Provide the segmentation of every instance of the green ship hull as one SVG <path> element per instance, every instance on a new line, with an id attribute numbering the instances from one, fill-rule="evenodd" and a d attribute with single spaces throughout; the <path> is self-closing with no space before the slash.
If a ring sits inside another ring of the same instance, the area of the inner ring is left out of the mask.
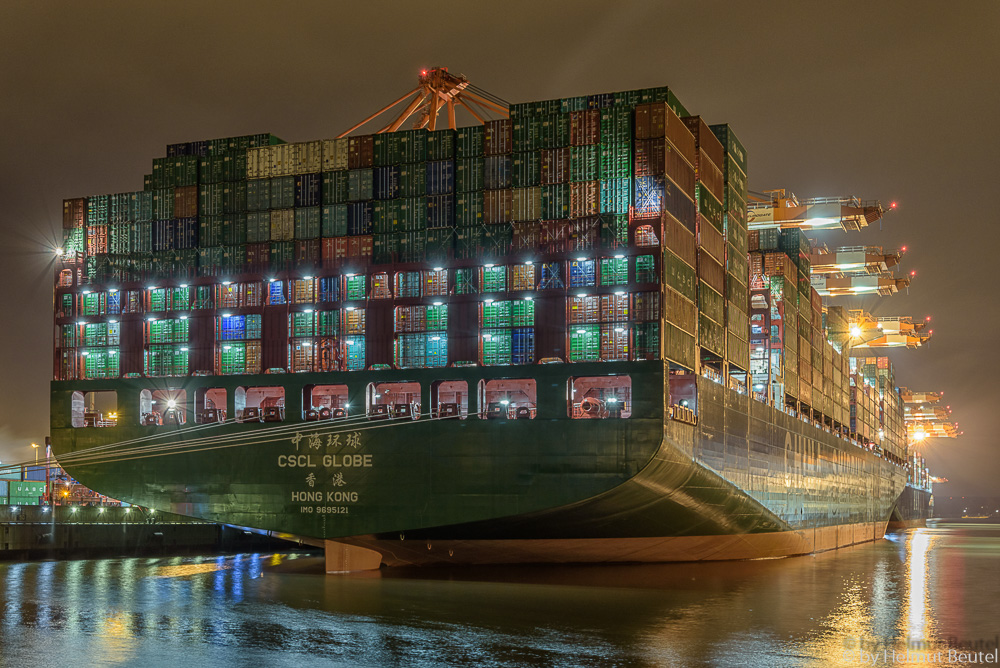
<path id="1" fill-rule="evenodd" d="M 808 553 L 881 537 L 906 483 L 906 469 L 815 425 L 698 376 L 696 417 L 671 405 L 662 362 L 634 362 L 347 372 L 339 373 L 53 382 L 52 440 L 54 453 L 77 480 L 109 496 L 164 511 L 302 537 L 320 544 L 330 540 L 376 550 L 385 564 L 646 561 L 748 558 Z M 362 415 L 327 421 L 303 421 L 302 392 L 312 384 L 347 384 L 350 405 L 362 407 L 369 382 L 421 382 L 421 406 L 428 406 L 432 381 L 465 380 L 470 388 L 492 378 L 533 378 L 539 387 L 535 419 L 483 419 L 471 391 L 468 419 L 370 420 Z M 199 387 L 224 388 L 231 402 L 237 387 L 280 385 L 285 389 L 285 422 L 141 427 L 137 398 L 143 390 L 183 390 L 192 397 Z M 570 376 L 629 374 L 632 385 L 632 413 L 627 419 L 573 420 L 567 413 L 566 386 Z M 117 391 L 119 409 L 116 427 L 73 428 L 71 410 L 74 392 Z M 97 458 L 75 460 L 73 455 L 97 447 Z"/>

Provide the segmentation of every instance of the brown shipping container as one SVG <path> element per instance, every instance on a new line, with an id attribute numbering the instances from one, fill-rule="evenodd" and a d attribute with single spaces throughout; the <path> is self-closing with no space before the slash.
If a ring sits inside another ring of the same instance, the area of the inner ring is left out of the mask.
<path id="1" fill-rule="evenodd" d="M 339 267 L 347 257 L 348 247 L 348 237 L 321 238 L 321 252 L 322 262 L 325 269 L 330 269 Z"/>
<path id="2" fill-rule="evenodd" d="M 599 143 L 600 135 L 600 111 L 596 109 L 583 111 L 575 111 L 570 113 L 570 143 L 574 146 L 590 145 Z"/>
<path id="3" fill-rule="evenodd" d="M 349 137 L 348 150 L 348 169 L 361 169 L 373 167 L 374 152 L 373 145 L 373 136 L 368 135 Z"/>
<path id="4" fill-rule="evenodd" d="M 694 137 L 677 115 L 664 103 L 649 103 L 636 106 L 635 127 L 635 135 L 637 139 L 646 139 L 664 137 L 693 165 L 695 161 L 695 141 Z"/>
<path id="5" fill-rule="evenodd" d="M 721 263 L 725 263 L 725 251 L 726 243 L 722 233 L 718 231 L 715 227 L 699 215 L 698 226 L 698 246 L 704 249 Z"/>
<path id="6" fill-rule="evenodd" d="M 198 216 L 198 196 L 199 198 L 198 186 L 185 186 L 175 188 L 174 193 L 174 218 L 186 218 Z"/>
<path id="7" fill-rule="evenodd" d="M 555 149 L 544 149 L 540 151 L 540 180 L 543 185 L 559 184 L 568 182 L 570 177 L 570 149 L 567 147 Z"/>
<path id="8" fill-rule="evenodd" d="M 723 265 L 707 254 L 703 249 L 698 249 L 698 277 L 721 295 L 725 293 L 725 271 Z"/>
<path id="9" fill-rule="evenodd" d="M 694 135 L 697 147 L 704 150 L 709 158 L 720 171 L 724 165 L 725 149 L 708 126 L 700 116 L 691 116 L 682 119 L 688 129 Z"/>
<path id="10" fill-rule="evenodd" d="M 513 193 L 511 189 L 505 189 L 501 190 L 489 190 L 483 191 L 483 222 L 489 224 L 495 224 L 509 222 L 512 218 Z"/>
<path id="11" fill-rule="evenodd" d="M 664 245 L 681 259 L 692 267 L 696 265 L 696 239 L 692 233 L 671 215 L 664 213 L 662 219 Z"/>
<path id="12" fill-rule="evenodd" d="M 294 242 L 295 263 L 300 267 L 306 268 L 318 264 L 321 260 L 321 248 L 319 239 L 313 239 L 309 240 L 298 240 Z"/>
<path id="13" fill-rule="evenodd" d="M 87 202 L 86 198 L 76 198 L 74 199 L 64 200 L 63 213 L 63 228 L 68 229 L 83 228 L 86 216 Z"/>
<path id="14" fill-rule="evenodd" d="M 724 185 L 723 176 L 721 170 L 711 162 L 703 149 L 699 149 L 698 159 L 696 166 L 696 176 L 715 197 L 721 202 L 724 200 Z"/>
<path id="15" fill-rule="evenodd" d="M 373 237 L 369 235 L 362 236 L 348 237 L 348 256 L 352 258 L 363 258 L 372 256 L 373 246 Z"/>
<path id="16" fill-rule="evenodd" d="M 508 154 L 512 152 L 512 122 L 508 119 L 500 119 L 486 122 L 484 126 L 484 154 L 488 156 L 491 155 L 497 155 Z"/>

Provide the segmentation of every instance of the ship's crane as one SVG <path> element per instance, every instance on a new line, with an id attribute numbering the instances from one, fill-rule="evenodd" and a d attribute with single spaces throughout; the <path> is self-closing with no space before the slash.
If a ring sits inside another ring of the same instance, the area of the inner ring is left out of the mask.
<path id="1" fill-rule="evenodd" d="M 850 340 L 852 349 L 865 348 L 879 348 L 902 347 L 913 349 L 927 343 L 934 330 L 927 330 L 928 320 L 914 322 L 910 316 L 875 317 L 862 310 L 850 310 L 848 313 L 850 325 Z"/>
<path id="2" fill-rule="evenodd" d="M 929 438 L 956 438 L 964 433 L 958 430 L 958 423 L 951 421 L 950 417 L 951 411 L 950 406 L 941 406 L 942 394 L 933 392 L 913 392 L 905 388 L 900 388 L 900 393 L 904 406 L 904 420 L 907 433 L 908 441 L 912 446 Z"/>
<path id="3" fill-rule="evenodd" d="M 424 128 L 436 130 L 438 113 L 446 109 L 449 129 L 456 129 L 456 109 L 462 107 L 480 123 L 485 123 L 489 116 L 509 117 L 509 106 L 507 102 L 487 92 L 472 85 L 466 77 L 450 74 L 445 66 L 421 71 L 416 87 L 339 135 L 345 137 L 410 98 L 404 109 L 376 133 L 395 132 L 414 114 L 418 114 L 412 125 L 413 129 Z"/>
<path id="4" fill-rule="evenodd" d="M 885 274 L 898 265 L 905 251 L 905 247 L 898 251 L 886 253 L 882 247 L 872 246 L 839 247 L 831 251 L 824 245 L 818 245 L 813 247 L 809 257 L 812 275 L 836 275 L 848 273 L 879 274 Z"/>
<path id="5" fill-rule="evenodd" d="M 748 229 L 777 228 L 823 229 L 838 228 L 845 230 L 858 230 L 882 218 L 886 211 L 878 200 L 863 201 L 854 196 L 844 197 L 812 198 L 800 200 L 793 194 L 783 189 L 775 189 L 751 194 L 748 204 Z"/>

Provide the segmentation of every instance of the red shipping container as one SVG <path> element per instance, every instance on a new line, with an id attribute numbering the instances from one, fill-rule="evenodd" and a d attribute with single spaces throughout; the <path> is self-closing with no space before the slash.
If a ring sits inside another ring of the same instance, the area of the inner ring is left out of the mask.
<path id="1" fill-rule="evenodd" d="M 513 193 L 511 189 L 503 189 L 501 190 L 487 190 L 483 191 L 483 222 L 487 224 L 493 224 L 509 222 L 512 218 L 513 202 Z"/>
<path id="2" fill-rule="evenodd" d="M 358 258 L 371 257 L 373 249 L 373 237 L 370 235 L 361 236 L 347 237 L 348 241 L 348 257 L 353 258 Z"/>
<path id="3" fill-rule="evenodd" d="M 247 266 L 250 271 L 265 271 L 269 268 L 270 254 L 270 246 L 267 241 L 262 243 L 252 243 L 246 245 L 246 252 Z"/>
<path id="4" fill-rule="evenodd" d="M 108 245 L 108 228 L 105 226 L 91 226 L 87 228 L 86 243 L 87 254 L 91 256 L 98 254 L 106 254 Z"/>
<path id="5" fill-rule="evenodd" d="M 64 200 L 63 213 L 63 229 L 70 229 L 81 228 L 85 226 L 87 203 L 86 198 L 76 198 L 74 199 Z"/>
<path id="6" fill-rule="evenodd" d="M 184 186 L 175 188 L 174 193 L 174 218 L 186 218 L 198 216 L 198 201 L 199 197 L 198 186 Z"/>
<path id="7" fill-rule="evenodd" d="M 599 143 L 600 139 L 600 111 L 596 109 L 582 111 L 575 111 L 570 113 L 570 143 L 574 146 L 590 145 Z"/>
<path id="8" fill-rule="evenodd" d="M 321 256 L 323 267 L 327 269 L 338 268 L 347 257 L 348 247 L 348 237 L 335 237 L 321 239 Z"/>
<path id="9" fill-rule="evenodd" d="M 373 146 L 373 136 L 369 135 L 350 137 L 348 140 L 348 169 L 355 169 L 368 168 L 373 166 L 374 151 Z"/>
<path id="10" fill-rule="evenodd" d="M 563 252 L 568 249 L 572 226 L 569 220 L 554 220 L 552 221 L 542 221 L 540 224 L 540 241 L 539 248 L 544 253 L 550 253 Z"/>
<path id="11" fill-rule="evenodd" d="M 569 181 L 570 175 L 571 155 L 568 147 L 553 149 L 545 149 L 541 150 L 540 163 L 540 176 L 541 184 L 546 185 L 565 183 Z"/>
<path id="12" fill-rule="evenodd" d="M 764 254 L 756 251 L 751 251 L 748 256 L 749 258 L 749 275 L 751 279 L 755 277 L 763 276 L 764 268 Z"/>
<path id="13" fill-rule="evenodd" d="M 499 119 L 484 123 L 484 154 L 488 156 L 491 155 L 497 155 L 508 154 L 512 152 L 512 122 L 508 119 Z"/>

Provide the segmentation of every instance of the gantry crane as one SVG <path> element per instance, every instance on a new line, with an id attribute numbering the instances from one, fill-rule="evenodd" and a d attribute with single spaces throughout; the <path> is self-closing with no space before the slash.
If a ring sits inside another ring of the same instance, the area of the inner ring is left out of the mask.
<path id="1" fill-rule="evenodd" d="M 378 133 L 398 131 L 413 114 L 419 114 L 412 124 L 413 129 L 421 128 L 436 129 L 437 116 L 443 109 L 447 109 L 449 129 L 456 129 L 456 108 L 462 107 L 481 123 L 485 123 L 490 115 L 509 118 L 509 105 L 503 100 L 472 85 L 466 77 L 453 75 L 444 66 L 421 71 L 417 87 L 339 135 L 345 137 L 413 96 L 411 100 L 393 120 L 376 132 Z"/>
<path id="2" fill-rule="evenodd" d="M 853 196 L 845 197 L 812 198 L 800 200 L 793 194 L 783 189 L 775 189 L 751 194 L 748 204 L 748 224 L 750 230 L 777 227 L 781 228 L 818 229 L 840 228 L 844 230 L 858 230 L 882 218 L 886 211 L 878 200 L 863 201 Z"/>
<path id="3" fill-rule="evenodd" d="M 876 294 L 883 296 L 888 296 L 908 287 L 915 272 L 911 272 L 909 276 L 897 276 L 888 272 L 884 274 L 872 275 L 843 275 L 834 277 L 823 275 L 811 277 L 811 284 L 817 291 L 820 296 L 829 297 L 868 295 Z"/>
<path id="4" fill-rule="evenodd" d="M 900 394 L 904 404 L 904 419 L 908 440 L 911 445 L 921 442 L 929 438 L 955 438 L 963 434 L 958 428 L 958 423 L 950 420 L 951 411 L 950 406 L 942 406 L 942 393 L 930 392 L 914 392 L 904 388 L 900 388 Z"/>
<path id="5" fill-rule="evenodd" d="M 880 246 L 863 246 L 841 247 L 830 250 L 822 243 L 813 247 L 809 257 L 812 275 L 830 274 L 832 275 L 848 273 L 883 274 L 890 271 L 893 267 L 898 266 L 906 248 L 887 253 Z"/>
<path id="6" fill-rule="evenodd" d="M 884 348 L 897 347 L 916 348 L 928 342 L 934 330 L 927 330 L 929 319 L 914 322 L 910 316 L 875 317 L 862 310 L 848 310 L 850 325 L 850 340 L 852 349 L 865 348 Z"/>

